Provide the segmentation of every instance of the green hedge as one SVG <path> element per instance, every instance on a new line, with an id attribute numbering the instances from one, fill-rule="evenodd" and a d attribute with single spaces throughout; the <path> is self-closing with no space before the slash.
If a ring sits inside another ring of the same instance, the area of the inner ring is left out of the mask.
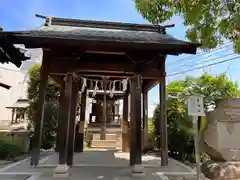
<path id="1" fill-rule="evenodd" d="M 24 154 L 23 150 L 22 149 L 19 145 L 20 144 L 15 143 L 11 141 L 4 140 L 0 140 L 0 159 L 10 159 L 18 157 Z"/>

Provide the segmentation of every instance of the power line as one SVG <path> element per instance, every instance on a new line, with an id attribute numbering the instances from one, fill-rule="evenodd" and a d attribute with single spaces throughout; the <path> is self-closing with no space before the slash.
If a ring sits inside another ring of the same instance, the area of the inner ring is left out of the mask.
<path id="1" fill-rule="evenodd" d="M 224 49 L 223 48 L 231 45 L 231 42 L 229 42 L 223 45 L 218 47 L 219 48 L 214 49 L 209 52 L 202 52 L 198 54 L 194 55 L 191 55 L 187 57 L 183 58 L 180 59 L 174 62 L 169 63 L 168 65 L 170 65 L 178 63 L 182 61 L 185 61 L 189 59 L 195 58 L 199 56 L 203 56 L 202 55 L 214 52 L 220 49 Z"/>
<path id="2" fill-rule="evenodd" d="M 224 49 L 224 50 L 212 53 L 207 56 L 206 57 L 201 57 L 201 59 L 198 59 L 194 57 L 196 56 L 192 56 L 192 58 L 188 60 L 183 62 L 183 64 L 181 64 L 181 65 L 176 68 L 180 69 L 178 68 L 183 67 L 187 64 L 198 61 L 202 61 L 202 58 L 204 58 L 205 59 L 210 57 L 215 56 L 218 54 L 220 54 L 228 51 L 231 49 Z M 179 65 L 179 63 L 176 62 L 175 64 L 177 65 L 178 64 Z M 189 63 L 186 63 L 187 62 Z"/>
<path id="3" fill-rule="evenodd" d="M 166 76 L 168 77 L 177 75 L 192 71 L 200 69 L 205 67 L 209 67 L 212 66 L 226 62 L 238 59 L 240 59 L 240 57 L 238 56 L 236 57 L 221 61 L 206 65 L 191 69 L 184 71 L 183 71 L 176 73 L 168 75 Z"/>
<path id="4" fill-rule="evenodd" d="M 204 61 L 202 61 L 199 63 L 195 63 L 195 62 L 187 64 L 183 66 L 179 66 L 179 67 L 175 69 L 171 69 L 170 71 L 174 71 L 178 70 L 183 67 L 183 69 L 186 65 L 188 67 L 192 65 L 192 66 L 197 65 L 203 64 L 208 62 L 223 58 L 224 57 L 231 56 L 229 55 L 233 55 L 236 53 L 230 53 L 232 54 L 227 54 L 220 56 L 208 59 Z M 207 56 L 206 58 L 208 58 Z"/>
<path id="5" fill-rule="evenodd" d="M 194 58 L 193 56 L 193 58 L 189 60 L 184 62 L 185 63 L 178 64 L 180 63 L 176 63 L 176 65 L 169 69 L 168 67 L 168 70 L 171 71 L 179 70 L 179 68 L 188 67 L 186 66 L 191 66 L 197 63 L 198 64 L 200 63 L 201 64 L 207 61 L 206 60 L 207 59 L 211 58 L 210 57 L 215 57 L 210 60 L 214 60 L 214 58 L 216 57 L 219 57 L 219 55 L 223 55 L 227 54 L 225 52 L 229 51 L 229 49 L 225 49 L 225 50 L 220 51 L 210 54 L 207 56 L 206 55 L 203 57 Z M 205 61 L 202 60 L 204 60 L 205 58 Z M 228 54 L 229 56 L 229 53 Z"/>

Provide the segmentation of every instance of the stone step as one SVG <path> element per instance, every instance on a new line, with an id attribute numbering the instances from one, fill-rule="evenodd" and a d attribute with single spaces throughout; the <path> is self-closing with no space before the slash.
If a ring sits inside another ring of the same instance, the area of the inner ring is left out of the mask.
<path id="1" fill-rule="evenodd" d="M 95 148 L 99 147 L 97 148 L 113 149 L 119 149 L 118 144 L 116 140 L 92 140 L 92 144 L 91 147 Z"/>
<path id="2" fill-rule="evenodd" d="M 111 146 L 91 146 L 90 149 L 92 148 L 97 149 L 102 149 L 113 150 L 117 150 L 118 148 Z"/>
<path id="3" fill-rule="evenodd" d="M 116 140 L 116 134 L 106 134 L 106 140 Z M 93 140 L 100 140 L 100 134 L 96 133 L 94 133 L 93 136 Z"/>
<path id="4" fill-rule="evenodd" d="M 97 146 L 95 145 L 100 146 L 102 145 L 107 146 L 116 146 L 116 140 L 92 140 L 92 145 Z"/>

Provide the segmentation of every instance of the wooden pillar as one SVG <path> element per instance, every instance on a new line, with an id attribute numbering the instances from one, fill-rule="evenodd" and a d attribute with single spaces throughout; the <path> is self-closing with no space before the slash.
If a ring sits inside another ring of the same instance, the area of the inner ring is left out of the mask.
<path id="1" fill-rule="evenodd" d="M 101 134 L 100 139 L 102 140 L 106 140 L 106 130 L 107 114 L 107 104 L 106 95 L 107 97 L 106 92 L 107 85 L 106 78 L 107 77 L 104 77 L 103 80 L 103 88 L 104 92 L 103 99 L 103 117 L 101 129 Z"/>
<path id="2" fill-rule="evenodd" d="M 166 105 L 166 79 L 165 66 L 165 62 L 163 62 L 162 65 L 162 77 L 160 78 L 159 89 L 159 93 L 160 101 L 159 99 L 160 105 L 160 112 L 161 110 L 160 117 L 160 121 L 159 119 L 160 125 L 160 137 L 161 155 L 161 165 L 163 166 L 167 166 L 168 164 L 168 140 L 167 123 Z"/>
<path id="3" fill-rule="evenodd" d="M 80 112 L 81 110 L 80 117 L 79 133 L 79 142 L 80 144 L 78 152 L 83 152 L 84 146 L 84 126 L 85 122 L 86 108 L 86 101 L 87 91 L 86 89 L 83 93 L 82 91 L 81 98 L 81 103 L 80 108 L 81 106 L 80 110 L 81 108 Z"/>
<path id="4" fill-rule="evenodd" d="M 141 128 L 142 130 L 141 123 L 141 95 L 142 87 L 141 89 L 142 81 L 141 76 L 139 75 L 135 75 L 137 76 L 132 77 L 131 82 L 131 86 L 130 90 L 131 94 L 131 117 L 130 124 L 131 132 L 130 151 L 130 165 L 142 164 L 142 135 Z"/>
<path id="5" fill-rule="evenodd" d="M 129 94 L 127 91 L 124 95 L 123 104 L 123 111 L 122 128 L 122 152 L 129 152 L 129 131 L 128 114 L 129 107 L 128 105 L 129 103 L 128 98 L 129 100 L 128 96 Z"/>
<path id="6" fill-rule="evenodd" d="M 42 141 L 42 133 L 44 116 L 45 98 L 46 90 L 47 86 L 48 76 L 49 71 L 48 62 L 47 62 L 43 59 L 42 65 L 40 71 L 40 80 L 39 93 L 38 106 L 38 110 L 36 115 L 37 119 L 34 130 L 33 142 L 32 147 L 32 152 L 31 165 L 36 166 L 39 164 L 40 152 Z"/>
<path id="7" fill-rule="evenodd" d="M 143 95 L 143 124 L 144 138 L 143 136 L 144 142 L 144 146 L 147 145 L 148 141 L 148 91 L 146 90 L 144 90 Z"/>
<path id="8" fill-rule="evenodd" d="M 68 144 L 69 126 L 70 119 L 71 101 L 72 87 L 73 75 L 71 74 L 66 75 L 65 85 L 64 87 L 64 82 L 61 87 L 60 108 L 60 119 L 59 126 L 60 130 L 59 137 L 59 165 L 63 165 L 67 163 L 67 156 Z"/>
<path id="9" fill-rule="evenodd" d="M 79 86 L 78 82 L 74 82 L 72 86 L 71 106 L 71 110 L 70 119 L 69 128 L 68 145 L 67 163 L 67 165 L 72 166 L 73 164 L 74 146 L 75 140 L 75 136 L 76 118 L 76 111 L 78 96 L 78 90 Z"/>
<path id="10" fill-rule="evenodd" d="M 15 109 L 14 107 L 12 110 L 12 117 L 11 124 L 15 123 L 14 122 Z"/>

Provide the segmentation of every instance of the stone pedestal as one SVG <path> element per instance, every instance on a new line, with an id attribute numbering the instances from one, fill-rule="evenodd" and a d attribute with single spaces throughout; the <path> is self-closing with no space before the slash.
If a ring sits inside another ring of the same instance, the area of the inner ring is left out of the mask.
<path id="1" fill-rule="evenodd" d="M 224 160 L 228 161 L 235 160 L 240 161 L 240 146 L 239 142 L 240 134 L 240 99 L 236 98 L 237 99 L 228 99 L 222 100 L 218 102 L 215 111 L 211 112 L 207 114 L 208 127 L 204 133 L 204 138 L 205 142 L 209 147 L 204 146 L 204 150 L 210 155 L 213 160 L 217 161 Z"/>
<path id="2" fill-rule="evenodd" d="M 135 177 L 144 177 L 145 175 L 144 167 L 143 167 L 140 165 L 134 165 L 132 169 L 132 176 Z"/>
<path id="3" fill-rule="evenodd" d="M 60 164 L 55 168 L 53 176 L 55 178 L 68 178 L 70 175 L 69 171 L 69 167 L 65 164 Z"/>

